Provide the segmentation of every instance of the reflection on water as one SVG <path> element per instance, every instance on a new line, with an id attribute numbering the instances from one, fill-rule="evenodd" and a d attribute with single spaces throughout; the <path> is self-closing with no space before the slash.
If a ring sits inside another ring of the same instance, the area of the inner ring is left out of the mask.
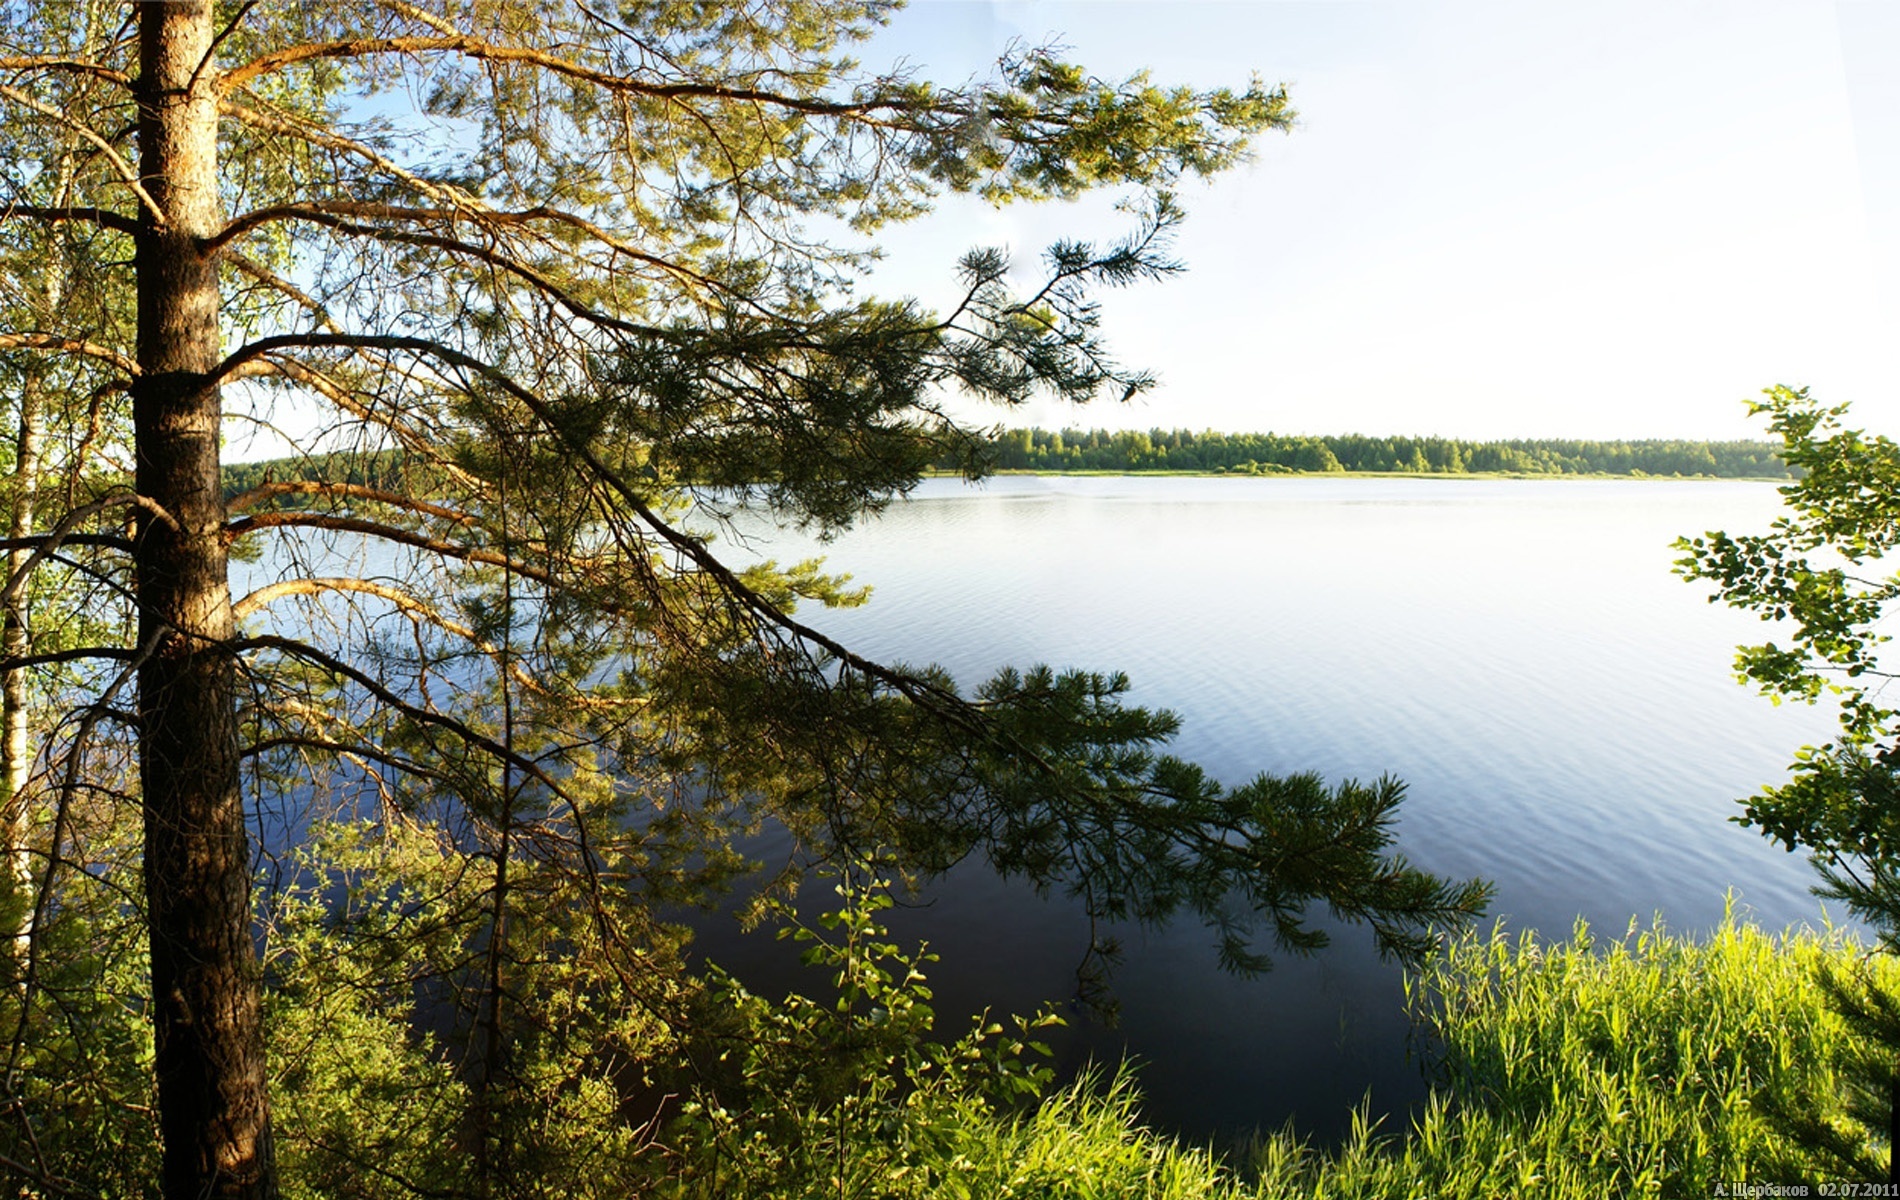
<path id="1" fill-rule="evenodd" d="M 1672 538 L 1713 528 L 1760 529 L 1776 514 L 1773 485 L 1717 482 L 1017 477 L 974 490 L 943 480 L 816 551 L 876 590 L 864 609 L 803 614 L 859 651 L 887 659 L 944 664 L 968 687 L 1006 663 L 1127 670 L 1136 702 L 1176 709 L 1185 719 L 1175 750 L 1231 784 L 1261 772 L 1319 771 L 1332 779 L 1396 774 L 1409 784 L 1399 843 L 1424 868 L 1496 881 L 1496 915 L 1561 936 L 1579 915 L 1614 932 L 1659 911 L 1679 930 L 1719 920 L 1728 887 L 1768 926 L 1820 918 L 1806 864 L 1728 822 L 1738 799 L 1781 777 L 1796 746 L 1826 738 L 1832 719 L 1822 710 L 1772 706 L 1731 681 L 1733 645 L 1765 637 L 1759 622 L 1714 605 L 1670 574 Z M 1137 1056 L 1152 1121 L 1203 1137 L 1284 1122 L 1332 1137 L 1370 1088 L 1374 1112 L 1404 1110 L 1424 1093 L 1408 1054 L 1400 981 L 1354 929 L 1318 959 L 1284 962 L 1267 979 L 1235 980 L 1219 973 L 1205 929 L 1123 930 L 1120 1031 L 1076 1028 L 1061 1046 L 1065 1058 Z M 964 867 L 895 924 L 939 950 L 938 1012 L 1021 1009 L 1068 994 L 1088 934 L 1074 907 Z M 708 928 L 701 944 L 769 989 L 808 985 L 759 941 Z M 780 533 L 756 549 L 785 561 L 814 552 L 804 539 Z"/>

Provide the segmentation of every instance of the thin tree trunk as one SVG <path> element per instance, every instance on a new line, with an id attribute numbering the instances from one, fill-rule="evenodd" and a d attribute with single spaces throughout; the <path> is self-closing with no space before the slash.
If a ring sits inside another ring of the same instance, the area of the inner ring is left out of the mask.
<path id="1" fill-rule="evenodd" d="M 508 914 L 515 800 L 512 766 L 504 760 L 501 767 L 497 856 L 485 974 L 485 1011 L 482 1015 L 483 1059 L 475 1093 L 475 1152 L 478 1195 L 486 1197 L 505 1190 L 510 1169 L 506 1136 L 496 1118 L 495 1106 L 506 1055 L 504 1015 L 504 958 L 509 931 Z M 499 672 L 503 724 L 502 741 L 511 753 L 514 749 L 514 709 L 509 670 L 514 633 L 513 580 L 504 576 L 503 626 Z M 507 532 L 507 486 L 504 478 L 500 508 L 503 519 L 501 547 L 511 557 L 516 550 Z"/>
<path id="2" fill-rule="evenodd" d="M 219 461 L 220 397 L 212 374 L 220 357 L 217 269 L 204 240 L 219 227 L 215 26 L 212 0 L 145 0 L 140 5 L 140 175 L 161 213 L 144 212 L 137 246 L 139 378 L 133 393 L 138 489 L 167 515 L 141 514 L 136 561 L 141 640 L 157 635 L 159 649 L 139 671 L 140 740 L 159 1116 L 164 1145 L 164 1191 L 168 1197 L 275 1197 L 276 1183 L 249 897 L 251 864 L 240 791 L 233 663 L 225 645 L 233 634 Z"/>
<path id="3" fill-rule="evenodd" d="M 21 979 L 32 934 L 32 868 L 26 788 L 31 758 L 27 721 L 26 670 L 16 667 L 0 673 L 0 837 L 4 842 L 10 975 Z M 14 476 L 14 501 L 9 523 L 9 538 L 23 539 L 32 532 L 43 435 L 40 381 L 29 372 L 22 384 Z M 30 651 L 26 614 L 27 602 L 24 588 L 0 615 L 0 654 L 13 659 Z M 28 552 L 13 549 L 6 554 L 5 569 L 9 577 L 23 565 Z"/>
<path id="4" fill-rule="evenodd" d="M 26 791 L 34 754 L 30 739 L 26 669 L 16 667 L 0 673 L 0 839 L 4 839 L 8 900 L 19 907 L 10 915 L 11 964 L 20 980 L 30 957 L 34 918 L 30 810 Z M 13 505 L 7 532 L 11 539 L 22 542 L 34 531 L 43 471 L 46 385 L 39 371 L 30 365 L 21 378 L 19 424 L 15 447 Z M 67 299 L 66 257 L 57 232 L 49 232 L 41 260 L 44 311 L 49 321 L 56 320 Z M 31 651 L 28 590 L 22 588 L 0 614 L 0 654 L 16 659 Z M 52 195 L 65 196 L 75 171 L 71 154 L 60 155 Z M 24 548 L 7 551 L 4 567 L 9 578 L 24 566 L 31 553 Z M 75 474 L 83 468 L 77 461 L 70 468 Z"/>

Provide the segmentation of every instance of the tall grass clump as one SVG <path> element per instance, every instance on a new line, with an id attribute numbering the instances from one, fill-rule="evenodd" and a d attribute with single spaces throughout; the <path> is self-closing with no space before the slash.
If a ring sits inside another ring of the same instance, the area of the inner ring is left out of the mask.
<path id="1" fill-rule="evenodd" d="M 1046 1097 L 1034 1110 L 1013 1119 L 990 1120 L 968 1126 L 959 1149 L 964 1169 L 951 1176 L 940 1195 L 957 1200 L 1119 1200 L 1128 1196 L 1152 1200 L 1238 1200 L 1242 1193 L 1239 1181 L 1206 1149 L 1188 1146 L 1147 1129 L 1139 1119 L 1139 1096 L 1133 1073 L 1125 1066 L 1110 1076 L 1088 1071 L 1074 1083 Z"/>
<path id="2" fill-rule="evenodd" d="M 1703 938 L 1633 927 L 1620 939 L 1601 938 L 1582 922 L 1559 944 L 1502 931 L 1462 940 L 1408 985 L 1421 1045 L 1435 1086 L 1425 1110 L 1404 1130 L 1360 1118 L 1344 1145 L 1325 1152 L 1286 1132 L 1261 1139 L 1244 1172 L 1140 1127 L 1134 1090 L 1122 1075 L 1103 1091 L 1083 1084 L 1055 1094 L 1030 1116 L 970 1129 L 961 1147 L 972 1195 L 1339 1200 L 1378 1197 L 1488 1198 L 1533 1195 L 1550 1200 L 1596 1200 L 1608 1196 L 1710 1197 L 1738 1183 L 1839 1182 L 1768 1114 L 1775 1109 L 1839 1115 L 1840 1066 L 1861 1048 L 1816 981 L 1821 967 L 1854 964 L 1898 982 L 1894 963 L 1834 931 L 1770 934 L 1730 916 Z"/>
<path id="3" fill-rule="evenodd" d="M 1827 1003 L 1817 976 L 1823 965 L 1841 966 L 1861 956 L 1856 942 L 1837 932 L 1771 934 L 1736 920 L 1732 912 L 1712 934 L 1697 939 L 1667 932 L 1660 924 L 1603 942 L 1580 920 L 1568 942 L 1545 944 L 1531 934 L 1465 939 L 1407 985 L 1436 1085 L 1429 1105 L 1405 1136 L 1381 1140 L 1365 1129 L 1333 1156 L 1320 1157 L 1284 1137 L 1267 1141 L 1258 1157 L 1261 1193 L 1337 1197 L 1405 1194 L 1468 1197 L 1537 1193 L 1541 1196 L 1713 1196 L 1738 1182 L 1832 1181 L 1769 1113 L 1775 1109 L 1828 1115 L 1838 1107 L 1839 1066 L 1856 1052 L 1853 1034 Z M 1892 976 L 1894 963 L 1877 957 L 1866 968 Z"/>

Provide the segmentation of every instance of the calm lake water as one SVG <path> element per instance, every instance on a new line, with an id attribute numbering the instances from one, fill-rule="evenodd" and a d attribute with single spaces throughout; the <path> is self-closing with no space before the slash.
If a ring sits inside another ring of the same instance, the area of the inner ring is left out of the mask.
<path id="1" fill-rule="evenodd" d="M 1174 750 L 1232 784 L 1265 772 L 1319 771 L 1331 780 L 1397 775 L 1410 786 L 1397 839 L 1404 854 L 1431 871 L 1495 881 L 1493 916 L 1561 937 L 1579 916 L 1612 934 L 1659 913 L 1677 930 L 1700 930 L 1721 919 L 1727 890 L 1765 926 L 1820 921 L 1807 864 L 1728 822 L 1737 800 L 1784 776 L 1794 748 L 1829 735 L 1828 712 L 1773 705 L 1732 681 L 1733 647 L 1766 631 L 1669 573 L 1678 534 L 1765 528 L 1780 504 L 1772 484 L 1722 482 L 1009 477 L 976 489 L 941 479 L 817 551 L 876 591 L 864 609 L 803 614 L 864 654 L 947 667 L 968 687 L 1003 665 L 1037 663 L 1129 672 L 1136 703 L 1174 708 L 1185 720 Z M 1156 930 L 1121 930 L 1126 956 L 1115 976 L 1121 1027 L 1104 1030 L 1076 1014 L 1057 1044 L 1062 1067 L 1135 1057 L 1152 1123 L 1220 1142 L 1287 1122 L 1330 1140 L 1367 1096 L 1374 1112 L 1402 1114 L 1425 1095 L 1409 1046 L 1400 979 L 1359 930 L 1341 930 L 1333 949 L 1250 980 L 1220 973 L 1208 931 L 1192 920 Z M 1075 905 L 964 866 L 892 923 L 942 954 L 934 979 L 942 1018 L 988 1006 L 1017 1012 L 1069 997 L 1089 932 Z M 701 948 L 766 990 L 811 986 L 775 944 L 709 924 Z M 784 562 L 811 554 L 811 541 L 785 532 L 757 549 Z"/>

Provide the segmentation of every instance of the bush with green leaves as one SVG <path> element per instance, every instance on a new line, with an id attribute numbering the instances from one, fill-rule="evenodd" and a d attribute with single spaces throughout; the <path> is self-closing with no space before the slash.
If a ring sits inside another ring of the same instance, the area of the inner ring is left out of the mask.
<path id="1" fill-rule="evenodd" d="M 938 960 L 925 946 L 909 952 L 892 941 L 878 914 L 892 906 L 888 882 L 873 878 L 837 884 L 840 907 L 809 925 L 783 906 L 780 935 L 803 944 L 802 962 L 828 973 L 833 997 L 822 1001 L 796 993 L 771 1003 L 716 967 L 710 970 L 714 1012 L 691 1065 L 696 1081 L 668 1135 L 683 1153 L 668 1193 L 680 1196 L 932 1197 L 957 1194 L 970 1165 L 960 1148 L 972 1132 L 1041 1097 L 1053 1078 L 1038 1031 L 1062 1023 L 1052 1011 L 992 1021 L 985 1013 L 959 1038 L 938 1042 L 925 966 Z"/>
<path id="2" fill-rule="evenodd" d="M 1764 788 L 1735 820 L 1789 849 L 1808 851 L 1820 877 L 1819 895 L 1839 901 L 1874 930 L 1885 953 L 1900 953 L 1900 714 L 1889 688 L 1897 673 L 1886 644 L 1900 589 L 1892 555 L 1900 543 L 1900 443 L 1844 425 L 1847 405 L 1824 407 L 1804 389 L 1773 387 L 1750 411 L 1768 417 L 1796 481 L 1780 489 L 1786 508 L 1765 533 L 1733 535 L 1721 530 L 1679 540 L 1678 574 L 1716 585 L 1708 600 L 1747 611 L 1774 625 L 1775 639 L 1737 650 L 1736 675 L 1772 699 L 1837 704 L 1840 731 L 1834 740 L 1797 750 L 1787 781 Z M 1783 1113 L 1783 1123 L 1845 1172 L 1884 1175 L 1900 1185 L 1900 1161 L 1868 1149 L 1869 1138 L 1889 1144 L 1900 1107 L 1900 991 L 1883 982 L 1888 972 L 1829 968 L 1822 981 L 1838 1010 L 1861 1031 L 1867 1048 L 1841 1063 L 1848 1128 L 1838 1127 L 1827 1105 Z"/>
<path id="3" fill-rule="evenodd" d="M 616 974 L 596 943 L 599 924 L 575 918 L 577 881 L 557 863 L 539 862 L 513 877 L 536 921 L 511 937 L 507 983 L 518 1004 L 498 1016 L 480 1004 L 488 949 L 481 920 L 490 882 L 478 874 L 448 875 L 440 861 L 456 851 L 421 823 L 338 822 L 314 827 L 287 880 L 275 889 L 265 967 L 279 1159 L 288 1196 L 385 1198 L 436 1195 L 618 1197 L 655 1159 L 636 1100 L 649 1086 L 644 1067 L 675 1058 L 681 989 L 675 961 L 631 985 Z M 671 959 L 680 933 L 655 926 L 652 944 L 636 948 L 635 958 Z"/>

